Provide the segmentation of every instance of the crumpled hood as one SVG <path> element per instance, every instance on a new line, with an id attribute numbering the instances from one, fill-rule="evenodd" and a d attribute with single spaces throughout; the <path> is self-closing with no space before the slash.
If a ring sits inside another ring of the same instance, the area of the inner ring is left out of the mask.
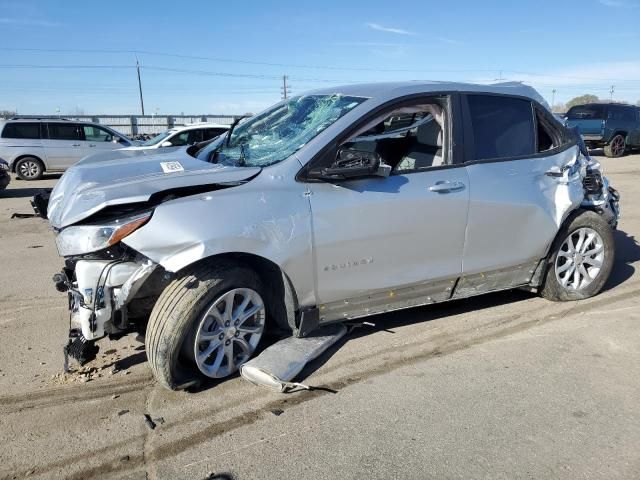
<path id="1" fill-rule="evenodd" d="M 212 164 L 194 158 L 182 151 L 169 153 L 121 158 L 96 162 L 88 161 L 77 164 L 65 172 L 51 193 L 48 206 L 48 216 L 50 224 L 57 230 L 78 222 L 90 216 L 108 206 L 142 202 L 147 201 L 153 193 L 181 187 L 235 183 L 248 179 L 260 172 L 259 167 L 230 167 Z"/>

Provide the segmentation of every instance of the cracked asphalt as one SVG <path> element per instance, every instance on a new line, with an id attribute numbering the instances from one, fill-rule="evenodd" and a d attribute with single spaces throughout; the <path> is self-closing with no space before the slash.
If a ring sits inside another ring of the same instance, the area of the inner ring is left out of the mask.
<path id="1" fill-rule="evenodd" d="M 0 478 L 235 479 L 284 478 L 336 479 L 443 478 L 505 479 L 534 478 L 587 479 L 640 478 L 640 276 L 636 270 L 640 263 L 640 188 L 640 154 L 617 159 L 599 158 L 614 186 L 621 191 L 623 216 L 616 237 L 616 261 L 611 278 L 600 296 L 580 302 L 552 303 L 522 291 L 512 291 L 372 317 L 373 326 L 360 327 L 302 373 L 305 383 L 324 388 L 285 395 L 256 387 L 236 376 L 193 393 L 166 391 L 155 383 L 146 364 L 144 346 L 131 335 L 114 342 L 102 341 L 98 360 L 63 377 L 61 351 L 68 325 L 65 296 L 56 292 L 49 278 L 62 266 L 46 223 L 38 218 L 10 219 L 12 213 L 31 213 L 29 199 L 37 188 L 55 185 L 56 176 L 30 183 L 14 179 L 6 192 L 0 194 Z M 145 414 L 156 424 L 150 429 Z"/>

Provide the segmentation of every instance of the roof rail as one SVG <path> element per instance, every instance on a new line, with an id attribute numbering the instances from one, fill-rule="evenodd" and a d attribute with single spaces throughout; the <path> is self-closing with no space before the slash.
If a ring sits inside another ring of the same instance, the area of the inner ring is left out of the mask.
<path id="1" fill-rule="evenodd" d="M 16 116 L 8 119 L 9 120 L 53 120 L 66 121 L 70 121 L 69 119 L 60 117 L 40 117 L 20 116 Z"/>

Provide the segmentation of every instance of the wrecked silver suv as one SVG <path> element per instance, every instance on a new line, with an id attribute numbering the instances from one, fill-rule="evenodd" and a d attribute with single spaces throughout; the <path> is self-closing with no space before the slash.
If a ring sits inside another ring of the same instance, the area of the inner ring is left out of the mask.
<path id="1" fill-rule="evenodd" d="M 613 232 L 618 220 L 618 196 L 575 134 L 559 123 L 533 88 L 517 84 L 481 85 L 409 82 L 350 86 L 317 91 L 288 99 L 238 125 L 206 147 L 139 158 L 80 163 L 67 171 L 49 197 L 48 214 L 65 267 L 54 279 L 59 290 L 68 292 L 72 323 L 68 352 L 82 361 L 91 356 L 93 340 L 138 328 L 145 333 L 148 360 L 158 381 L 169 389 L 183 388 L 205 377 L 222 378 L 232 374 L 251 357 L 266 330 L 304 337 L 324 324 L 517 287 L 531 289 L 552 300 L 577 300 L 597 294 L 609 276 L 614 260 Z"/>

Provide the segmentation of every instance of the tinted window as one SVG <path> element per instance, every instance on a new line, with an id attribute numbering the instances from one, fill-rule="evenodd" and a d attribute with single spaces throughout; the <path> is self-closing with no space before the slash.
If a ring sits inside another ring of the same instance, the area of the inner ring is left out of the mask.
<path id="1" fill-rule="evenodd" d="M 512 157 L 530 155 L 535 152 L 535 143 L 532 107 L 530 101 L 521 99 L 500 96 L 480 95 L 468 95 L 468 103 L 475 150 L 473 157 L 474 160 Z"/>
<path id="2" fill-rule="evenodd" d="M 167 140 L 167 141 L 171 142 L 173 146 L 183 146 L 188 144 L 189 135 L 190 131 L 185 131 L 175 135 Z"/>
<path id="3" fill-rule="evenodd" d="M 600 120 L 605 118 L 605 110 L 603 105 L 582 105 L 578 106 L 575 106 L 570 109 L 567 114 L 567 119 L 571 120 L 592 119 L 600 119 Z"/>
<path id="4" fill-rule="evenodd" d="M 2 138 L 29 139 L 40 139 L 40 124 L 36 122 L 32 123 L 14 122 L 16 123 L 7 123 L 2 132 Z"/>
<path id="5" fill-rule="evenodd" d="M 204 130 L 203 135 L 203 140 L 205 141 L 214 138 L 223 133 L 227 131 L 224 129 L 213 128 L 209 128 Z"/>
<path id="6" fill-rule="evenodd" d="M 49 123 L 48 125 L 49 139 L 54 140 L 79 140 L 80 138 L 79 129 L 77 124 L 69 123 Z"/>
<path id="7" fill-rule="evenodd" d="M 631 107 L 621 107 L 609 106 L 607 118 L 615 120 L 628 121 L 635 121 L 634 114 L 634 109 Z"/>
<path id="8" fill-rule="evenodd" d="M 112 134 L 106 130 L 96 126 L 90 125 L 83 125 L 82 127 L 86 141 L 97 142 L 111 142 L 113 138 Z"/>

